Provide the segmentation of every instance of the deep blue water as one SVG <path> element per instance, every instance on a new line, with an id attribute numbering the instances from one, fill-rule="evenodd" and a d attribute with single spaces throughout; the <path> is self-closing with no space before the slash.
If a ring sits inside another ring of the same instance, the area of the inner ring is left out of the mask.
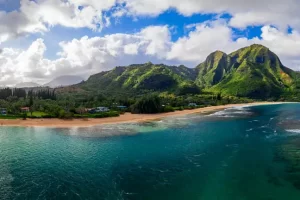
<path id="1" fill-rule="evenodd" d="M 300 104 L 283 104 L 229 109 L 208 116 L 194 115 L 180 117 L 168 118 L 161 121 L 142 124 L 132 124 L 110 125 L 88 128 L 58 129 L 36 128 L 22 128 L 0 127 L 0 199 L 139 199 L 143 200 L 152 199 L 158 199 L 244 200 L 262 199 L 263 200 L 300 199 Z"/>

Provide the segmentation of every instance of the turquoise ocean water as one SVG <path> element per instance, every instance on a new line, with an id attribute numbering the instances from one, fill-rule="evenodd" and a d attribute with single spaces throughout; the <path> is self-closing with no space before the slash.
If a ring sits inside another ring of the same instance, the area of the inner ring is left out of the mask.
<path id="1" fill-rule="evenodd" d="M 142 200 L 153 199 L 157 200 L 163 199 L 238 200 L 279 200 L 283 199 L 300 200 L 300 104 L 275 105 L 247 107 L 237 107 L 205 116 L 197 114 L 186 116 L 168 118 L 155 122 L 140 124 L 130 124 L 108 125 L 90 128 L 55 129 L 39 128 L 0 127 L 0 199 L 125 199 Z"/>

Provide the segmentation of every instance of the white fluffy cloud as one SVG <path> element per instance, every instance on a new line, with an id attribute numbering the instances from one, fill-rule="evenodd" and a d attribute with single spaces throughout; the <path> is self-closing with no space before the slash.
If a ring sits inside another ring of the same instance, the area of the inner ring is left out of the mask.
<path id="1" fill-rule="evenodd" d="M 47 67 L 51 61 L 44 58 L 44 54 L 46 47 L 42 39 L 37 39 L 39 40 L 34 41 L 27 50 L 23 50 L 8 48 L 4 48 L 0 56 L 0 84 L 10 85 L 20 81 L 24 79 L 25 77 L 29 80 L 34 79 L 39 80 L 43 80 L 48 73 L 49 75 L 49 70 Z"/>
<path id="2" fill-rule="evenodd" d="M 30 19 L 24 14 L 17 11 L 8 12 L 8 13 L 4 11 L 0 11 L 0 43 L 12 38 L 24 35 L 24 34 L 42 32 L 47 31 L 47 28 L 43 24 L 38 21 L 34 19 Z"/>
<path id="3" fill-rule="evenodd" d="M 188 25 L 187 28 L 194 28 L 194 30 L 190 32 L 188 36 L 180 38 L 178 41 L 174 42 L 171 49 L 167 55 L 167 59 L 175 59 L 179 60 L 183 62 L 199 62 L 204 60 L 208 54 L 214 51 L 219 50 L 233 51 L 236 45 L 228 45 L 229 43 L 233 43 L 231 39 L 232 33 L 231 29 L 225 24 L 218 22 L 208 22 L 206 23 L 196 24 L 192 25 Z M 223 48 L 226 47 L 226 49 Z"/>
<path id="4" fill-rule="evenodd" d="M 50 29 L 49 27 L 58 25 L 75 28 L 89 28 L 95 30 L 100 30 L 105 27 L 110 25 L 110 17 L 115 17 L 117 18 L 126 15 L 137 17 L 146 15 L 151 16 L 156 16 L 170 9 L 174 9 L 179 13 L 186 16 L 198 13 L 213 13 L 217 14 L 228 13 L 232 16 L 230 23 L 231 27 L 244 28 L 248 26 L 272 24 L 283 29 L 289 26 L 300 31 L 300 16 L 297 11 L 300 6 L 300 0 L 273 0 L 271 3 L 270 0 L 254 0 L 250 1 L 240 0 L 209 0 L 211 1 L 203 0 L 106 0 L 36 0 L 20 0 L 20 8 L 18 11 L 6 12 L 0 9 L 0 43 L 11 38 L 29 33 L 44 32 Z M 10 4 L 7 0 L 2 0 L 0 4 Z M 111 16 L 105 14 L 106 10 L 112 12 Z"/>
<path id="5" fill-rule="evenodd" d="M 59 75 L 70 74 L 85 76 L 120 65 L 125 65 L 150 61 L 155 62 L 163 62 L 169 64 L 185 64 L 192 67 L 203 61 L 208 54 L 216 50 L 221 50 L 228 53 L 245 46 L 255 43 L 263 44 L 279 55 L 285 66 L 300 70 L 300 16 L 297 9 L 300 5 L 300 0 L 272 0 L 255 0 L 251 1 L 239 0 L 213 0 L 209 1 L 201 0 L 100 0 L 20 0 L 20 9 L 13 11 L 7 11 L 1 10 L 3 4 L 9 4 L 9 0 L 0 0 L 0 43 L 16 37 L 37 33 L 43 33 L 51 30 L 52 26 L 59 26 L 75 28 L 87 28 L 98 31 L 110 25 L 111 18 L 118 18 L 126 15 L 137 19 L 141 16 L 156 16 L 170 9 L 174 10 L 183 15 L 188 16 L 198 13 L 214 13 L 220 15 L 228 12 L 232 17 L 227 21 L 217 20 L 186 26 L 187 35 L 172 42 L 172 27 L 166 26 L 149 26 L 136 33 L 130 34 L 119 33 L 97 37 L 84 37 L 67 41 L 62 41 L 59 45 L 61 49 L 57 59 L 49 60 L 44 56 L 47 49 L 43 39 L 37 39 L 26 49 L 3 48 L 0 52 L 0 85 L 6 84 L 11 85 L 21 81 L 35 81 L 40 83 Z M 261 36 L 250 39 L 236 36 L 231 27 L 243 28 L 254 25 L 262 25 Z M 288 25 L 293 29 L 292 33 L 287 32 Z"/>
<path id="6" fill-rule="evenodd" d="M 187 16 L 198 13 L 214 13 L 218 14 L 223 13 L 228 13 L 232 15 L 230 25 L 235 27 L 242 28 L 253 25 L 273 24 L 282 27 L 292 26 L 296 28 L 300 28 L 299 21 L 300 23 L 300 16 L 297 9 L 300 7 L 300 0 L 284 0 L 286 1 L 278 0 L 251 0 L 253 1 L 243 0 L 188 0 L 183 1 L 181 0 L 123 0 L 127 2 L 126 6 L 128 10 L 136 15 L 150 15 L 155 16 L 160 14 L 169 9 L 175 9 L 181 14 Z"/>
<path id="7" fill-rule="evenodd" d="M 159 58 L 164 57 L 164 52 L 167 51 L 168 45 L 165 41 L 170 41 L 169 31 L 167 26 L 150 26 L 135 34 L 114 34 L 101 37 L 96 37 L 90 38 L 86 36 L 79 39 L 74 39 L 70 41 L 60 42 L 61 51 L 58 54 L 59 58 L 55 60 L 46 59 L 44 56 L 46 49 L 43 39 L 36 39 L 27 50 L 23 50 L 8 48 L 4 48 L 0 56 L 0 85 L 12 85 L 24 81 L 33 81 L 41 83 L 45 82 L 57 76 L 68 74 L 79 75 L 86 77 L 91 74 L 110 69 L 115 66 L 120 65 L 127 65 L 139 62 L 156 61 L 160 60 Z"/>
<path id="8" fill-rule="evenodd" d="M 170 28 L 166 26 L 150 26 L 134 34 L 113 34 L 100 37 L 94 37 L 90 38 L 86 36 L 79 39 L 74 39 L 70 41 L 65 41 L 60 43 L 61 50 L 58 54 L 59 58 L 55 60 L 49 60 L 44 57 L 46 47 L 42 39 L 35 40 L 27 50 L 21 50 L 9 48 L 4 48 L 0 56 L 0 84 L 14 84 L 21 81 L 35 81 L 40 83 L 58 76 L 68 74 L 79 75 L 86 77 L 91 74 L 110 69 L 116 66 L 150 61 L 158 63 L 163 62 L 169 64 L 189 64 L 188 66 L 193 67 L 205 60 L 208 54 L 216 50 L 220 50 L 229 53 L 239 48 L 250 45 L 254 43 L 259 43 L 265 45 L 279 55 L 285 65 L 294 69 L 299 69 L 300 57 L 300 34 L 296 31 L 289 33 L 280 30 L 270 26 L 263 26 L 262 31 L 261 38 L 248 39 L 243 36 L 235 40 L 232 39 L 232 30 L 225 21 L 212 21 L 199 24 L 189 25 L 190 31 L 188 36 L 180 38 L 176 41 L 172 43 Z"/>
<path id="9" fill-rule="evenodd" d="M 49 30 L 49 27 L 60 25 L 65 27 L 80 28 L 89 28 L 93 30 L 101 30 L 102 28 L 110 25 L 110 19 L 103 12 L 109 9 L 115 5 L 115 0 L 109 0 L 101 1 L 91 0 L 87 1 L 81 0 L 71 0 L 67 1 L 63 0 L 20 0 L 20 7 L 19 11 L 15 10 L 10 12 L 2 11 L 0 10 L 0 43 L 7 40 L 21 35 L 25 35 L 30 33 L 45 32 Z M 5 0 L 3 3 L 9 4 Z"/>
<path id="10" fill-rule="evenodd" d="M 188 36 L 184 37 L 173 43 L 171 49 L 167 55 L 167 59 L 176 59 L 182 62 L 187 62 L 189 61 L 196 64 L 205 59 L 208 54 L 214 51 L 219 50 L 229 53 L 240 48 L 256 43 L 264 45 L 277 54 L 286 66 L 300 71 L 300 36 L 299 32 L 295 30 L 290 33 L 273 27 L 268 25 L 262 27 L 260 37 L 249 39 L 245 37 L 240 37 L 235 40 L 233 38 L 233 31 L 228 25 L 228 24 L 222 21 L 214 21 L 194 25 L 194 30 L 190 32 Z"/>
<path id="11" fill-rule="evenodd" d="M 80 28 L 85 27 L 90 28 L 96 30 L 106 25 L 105 23 L 106 21 L 103 16 L 102 12 L 110 8 L 115 5 L 115 0 L 98 1 L 92 0 L 93 1 L 73 0 L 66 1 L 58 0 L 39 0 L 35 1 L 25 0 L 21 0 L 21 12 L 30 18 L 38 19 L 39 21 L 43 23 L 51 26 L 60 25 L 67 27 Z"/>

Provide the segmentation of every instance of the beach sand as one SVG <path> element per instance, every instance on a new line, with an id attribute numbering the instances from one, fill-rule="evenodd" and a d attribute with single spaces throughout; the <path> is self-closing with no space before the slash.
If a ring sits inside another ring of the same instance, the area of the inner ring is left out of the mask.
<path id="1" fill-rule="evenodd" d="M 95 119 L 74 119 L 70 120 L 52 119 L 29 119 L 25 120 L 21 119 L 0 119 L 0 125 L 2 126 L 37 127 L 47 127 L 60 128 L 83 127 L 88 127 L 100 125 L 105 124 L 128 123 L 136 123 L 156 120 L 167 117 L 185 115 L 197 113 L 203 113 L 203 114 L 220 110 L 232 107 L 243 106 L 259 105 L 274 104 L 281 104 L 278 102 L 256 102 L 258 103 L 238 104 L 231 104 L 218 106 L 214 106 L 189 110 L 177 111 L 168 113 L 152 114 L 136 114 L 126 113 L 118 117 L 107 118 Z"/>

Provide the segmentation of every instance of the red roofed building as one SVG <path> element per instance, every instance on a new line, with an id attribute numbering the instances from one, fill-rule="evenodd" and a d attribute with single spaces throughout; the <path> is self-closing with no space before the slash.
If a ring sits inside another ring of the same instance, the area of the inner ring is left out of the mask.
<path id="1" fill-rule="evenodd" d="M 22 107 L 21 110 L 23 112 L 30 112 L 30 108 L 28 107 Z"/>

